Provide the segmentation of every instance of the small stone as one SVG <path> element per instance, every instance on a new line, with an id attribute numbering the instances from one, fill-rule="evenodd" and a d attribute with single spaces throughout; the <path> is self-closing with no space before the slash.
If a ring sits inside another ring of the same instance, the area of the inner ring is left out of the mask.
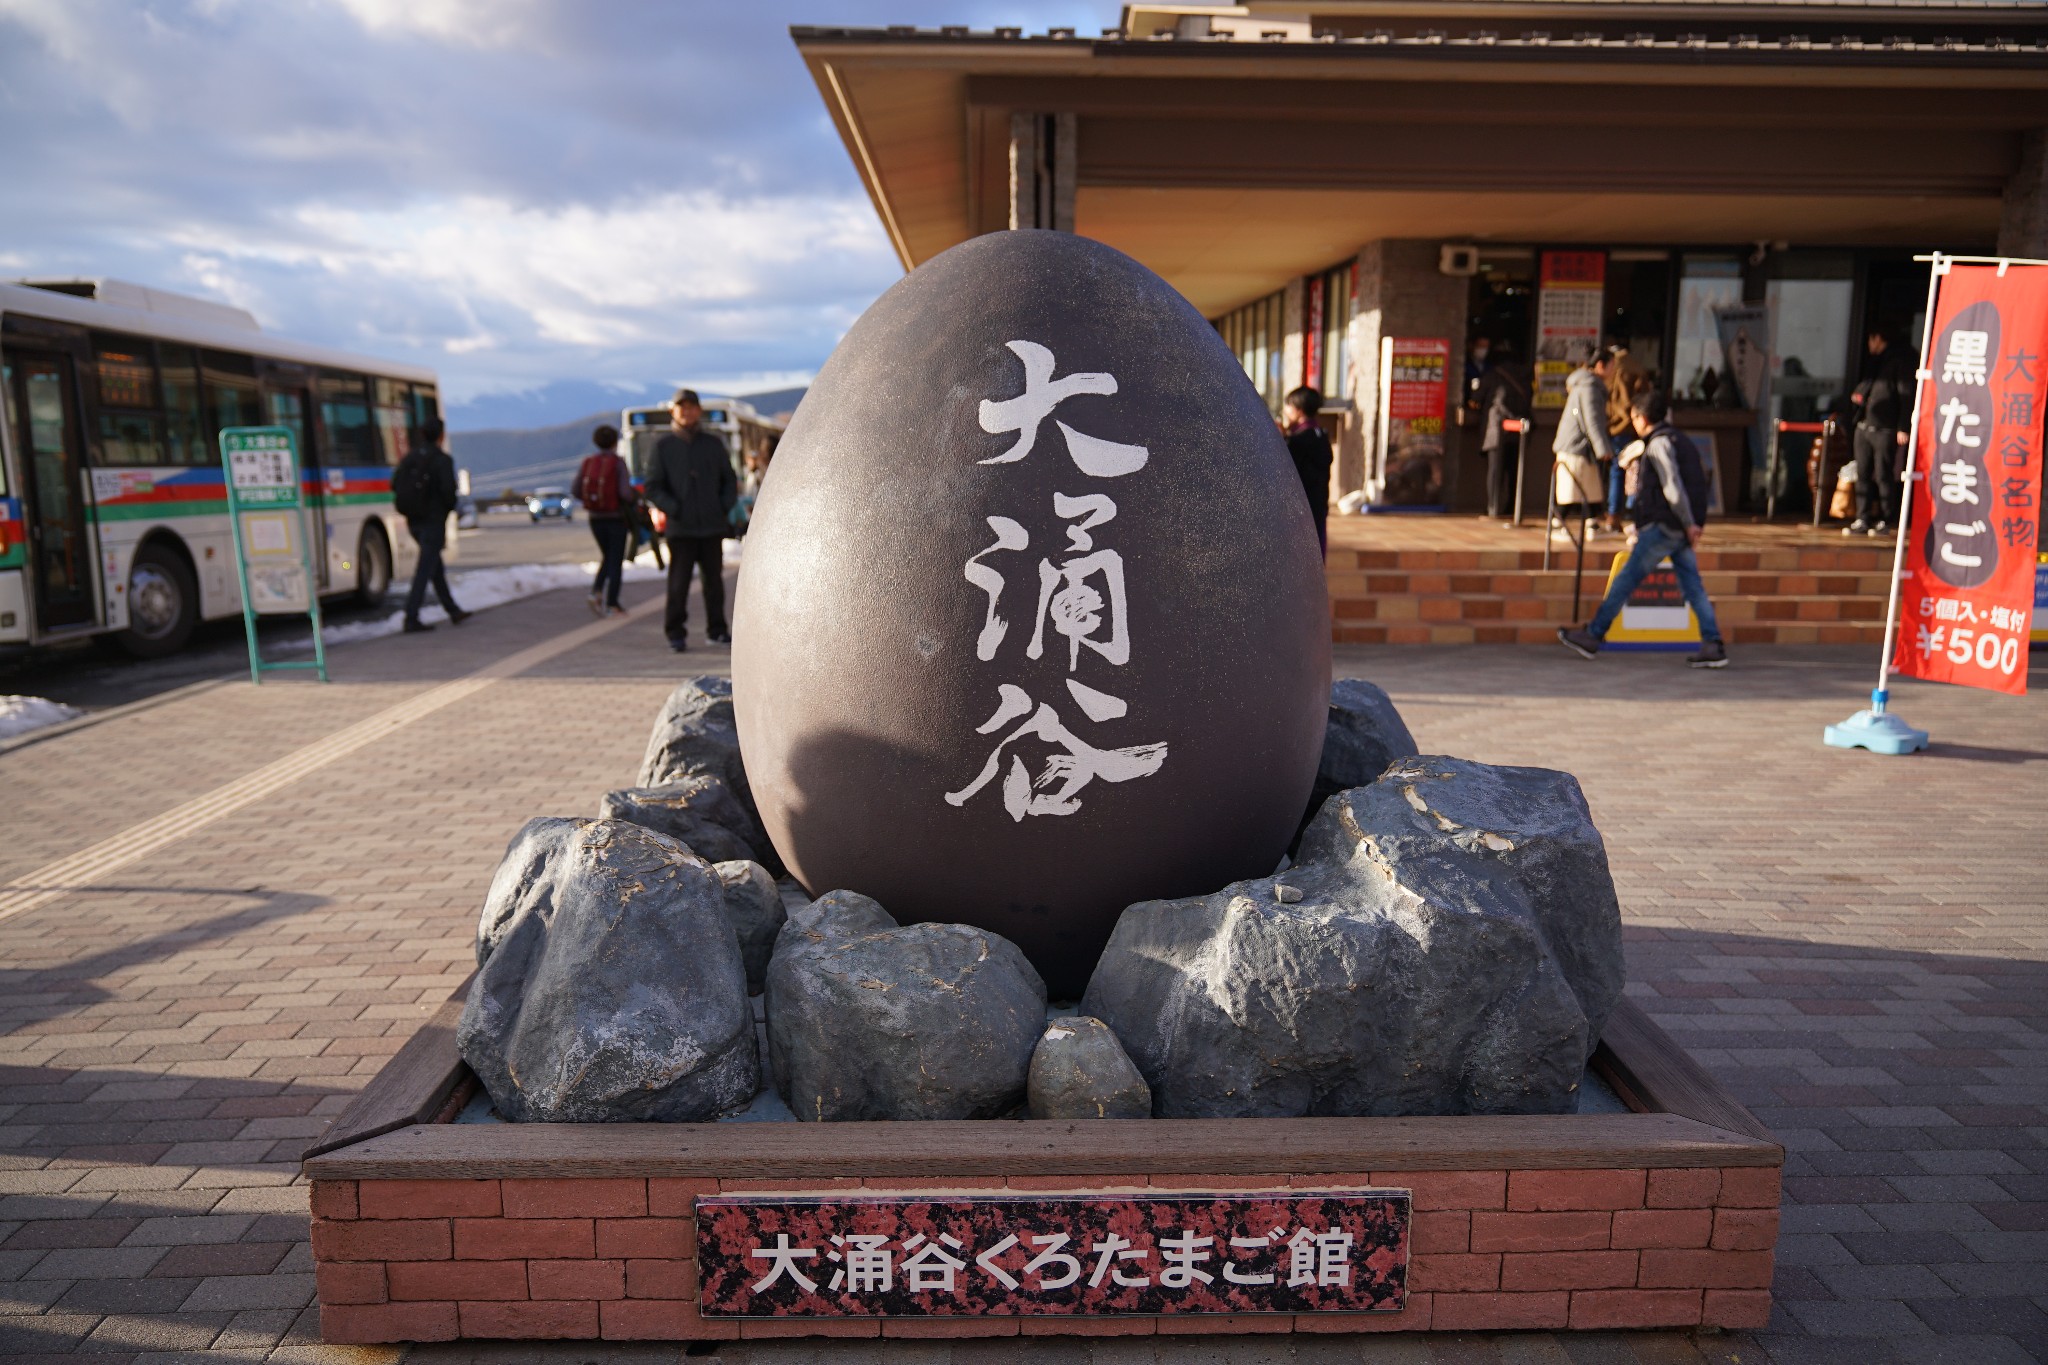
<path id="1" fill-rule="evenodd" d="M 725 912 L 736 933 L 744 963 L 750 992 L 759 993 L 764 989 L 766 973 L 774 945 L 788 914 L 775 880 L 757 863 L 747 860 L 717 861 L 713 867 L 723 886 Z"/>
<path id="2" fill-rule="evenodd" d="M 479 928 L 480 968 L 457 1028 L 457 1048 L 506 1119 L 536 1122 L 704 1121 L 745 1106 L 759 1089 L 759 1057 L 739 942 L 727 915 L 723 885 L 710 866 L 676 842 L 628 821 L 536 820 L 513 841 Z"/>
<path id="3" fill-rule="evenodd" d="M 1304 831 L 1330 797 L 1342 791 L 1370 785 L 1396 759 L 1416 755 L 1419 748 L 1388 694 L 1375 684 L 1359 679 L 1341 679 L 1332 685 L 1327 727 L 1317 774 L 1300 828 Z"/>
<path id="4" fill-rule="evenodd" d="M 1283 883 L 1276 882 L 1273 887 L 1274 900 L 1282 904 L 1293 904 L 1301 902 L 1303 898 L 1303 893 L 1300 888 Z"/>
<path id="5" fill-rule="evenodd" d="M 754 823 L 722 777 L 704 774 L 654 786 L 623 789 L 606 793 L 600 804 L 599 818 L 632 821 L 675 839 L 709 862 L 753 860 L 755 850 L 749 836 Z"/>
<path id="6" fill-rule="evenodd" d="M 653 727 L 636 783 L 639 788 L 663 787 L 692 778 L 720 778 L 744 818 L 742 826 L 730 823 L 721 815 L 713 815 L 713 821 L 740 834 L 751 851 L 750 856 L 780 876 L 784 866 L 761 824 L 742 756 L 734 717 L 731 680 L 717 676 L 703 676 L 681 683 L 666 700 Z"/>
<path id="7" fill-rule="evenodd" d="M 1123 913 L 1081 1006 L 1110 1026 L 1151 1088 L 1160 1117 L 1570 1113 L 1583 1067 L 1624 984 L 1619 909 L 1603 848 L 1575 779 L 1561 772 L 1413 756 L 1395 761 L 1373 784 L 1334 796 L 1310 827 L 1283 885 L 1272 878 L 1236 883 L 1204 898 L 1134 904 Z"/>
<path id="8" fill-rule="evenodd" d="M 767 1031 L 777 1089 L 802 1121 L 998 1118 L 1025 1101 L 1031 1056 L 1044 1023 L 1044 983 L 1014 944 L 993 933 L 958 924 L 926 923 L 902 927 L 875 901 L 852 892 L 837 890 L 791 913 L 775 945 L 766 980 Z"/>
<path id="9" fill-rule="evenodd" d="M 1088 1016 L 1059 1017 L 1048 1024 L 1031 1057 L 1028 1087 L 1028 1110 L 1032 1119 L 1150 1118 L 1152 1113 L 1152 1096 L 1149 1087 L 1110 1029 L 1101 1020 Z"/>
<path id="10" fill-rule="evenodd" d="M 591 820 L 577 817 L 537 817 L 528 821 L 508 844 L 488 890 L 478 923 L 475 950 L 478 967 L 482 967 L 514 918 L 522 909 L 547 917 L 553 913 L 554 880 L 548 875 L 552 863 L 563 854 L 575 837 Z"/>

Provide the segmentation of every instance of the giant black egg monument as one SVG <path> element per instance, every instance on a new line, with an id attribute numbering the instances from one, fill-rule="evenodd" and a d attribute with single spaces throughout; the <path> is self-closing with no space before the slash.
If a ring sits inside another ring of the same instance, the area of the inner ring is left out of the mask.
<path id="1" fill-rule="evenodd" d="M 821 371 L 785 436 L 751 523 L 735 627 L 734 700 L 741 749 L 764 826 L 793 874 L 813 896 L 843 888 L 874 897 L 899 920 L 971 923 L 1017 942 L 1057 996 L 1078 994 L 1124 906 L 1269 874 L 1288 845 L 1313 782 L 1326 724 L 1330 667 L 1326 587 L 1307 501 L 1268 410 L 1215 330 L 1167 283 L 1118 251 L 1072 234 L 1011 230 L 964 242 L 911 272 L 862 315 Z"/>

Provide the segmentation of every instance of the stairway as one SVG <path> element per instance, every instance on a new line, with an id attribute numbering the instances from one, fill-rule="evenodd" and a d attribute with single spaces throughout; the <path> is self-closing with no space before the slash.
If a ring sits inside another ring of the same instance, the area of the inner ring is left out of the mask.
<path id="1" fill-rule="evenodd" d="M 1558 626 L 1572 622 L 1572 547 L 1560 539 L 1546 573 L 1541 549 L 1330 548 L 1327 571 L 1336 643 L 1551 643 Z M 1702 574 L 1725 638 L 1733 645 L 1783 643 L 1881 643 L 1892 556 L 1890 543 L 1852 542 L 1839 546 L 1785 545 L 1716 549 L 1710 543 L 1699 552 Z M 1579 617 L 1589 618 L 1605 590 L 1610 561 L 1625 545 L 1619 537 L 1603 537 L 1588 543 Z"/>

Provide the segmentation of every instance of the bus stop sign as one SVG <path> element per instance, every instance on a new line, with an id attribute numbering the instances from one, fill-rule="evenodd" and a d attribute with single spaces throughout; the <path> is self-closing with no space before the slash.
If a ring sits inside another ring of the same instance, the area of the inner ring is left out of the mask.
<path id="1" fill-rule="evenodd" d="M 220 441 L 253 680 L 260 683 L 264 671 L 314 669 L 327 681 L 321 618 L 301 479 L 292 430 L 284 426 L 223 428 Z M 307 614 L 312 621 L 315 653 L 313 661 L 265 662 L 261 656 L 256 626 L 257 615 Z"/>

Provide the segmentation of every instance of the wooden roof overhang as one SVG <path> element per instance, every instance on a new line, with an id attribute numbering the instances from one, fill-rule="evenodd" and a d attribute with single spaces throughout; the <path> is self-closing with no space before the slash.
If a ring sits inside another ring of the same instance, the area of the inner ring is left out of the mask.
<path id="1" fill-rule="evenodd" d="M 1576 35 L 1372 31 L 1305 42 L 1138 41 L 958 31 L 795 28 L 791 31 L 906 269 L 971 236 L 1007 226 L 1009 116 L 1014 110 L 1078 116 L 1077 230 L 1137 256 L 1213 316 L 1383 237 L 1648 244 L 1781 240 L 1842 245 L 1989 245 L 2025 131 L 2048 126 L 2048 24 L 2037 18 L 2010 26 L 2022 35 L 1807 37 L 1621 31 L 1631 23 Z"/>

